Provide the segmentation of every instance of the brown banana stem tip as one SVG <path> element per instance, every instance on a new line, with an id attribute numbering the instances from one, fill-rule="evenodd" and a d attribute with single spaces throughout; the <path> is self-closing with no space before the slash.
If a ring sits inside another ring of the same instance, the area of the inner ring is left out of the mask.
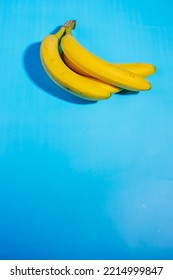
<path id="1" fill-rule="evenodd" d="M 67 21 L 66 21 L 64 25 L 63 26 L 63 27 L 68 28 L 72 27 L 72 29 L 75 29 L 76 25 L 76 20 L 69 20 Z"/>

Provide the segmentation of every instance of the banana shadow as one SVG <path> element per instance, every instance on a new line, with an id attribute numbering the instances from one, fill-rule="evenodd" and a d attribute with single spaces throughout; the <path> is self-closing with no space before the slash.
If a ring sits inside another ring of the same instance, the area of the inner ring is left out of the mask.
<path id="1" fill-rule="evenodd" d="M 139 94 L 139 91 L 135 91 L 125 90 L 125 89 L 121 91 L 122 92 L 115 93 L 121 96 L 126 96 L 129 95 L 127 96 L 131 95 L 135 95 Z"/>
<path id="2" fill-rule="evenodd" d="M 50 79 L 43 68 L 40 57 L 40 48 L 41 42 L 37 42 L 30 45 L 25 49 L 23 57 L 23 62 L 24 68 L 27 74 L 31 81 L 44 91 L 51 95 L 55 97 L 63 100 L 69 102 L 82 105 L 91 104 L 95 104 L 96 102 L 85 100 L 77 97 L 69 93 L 58 86 Z M 62 26 L 58 26 L 55 30 L 53 30 L 50 34 L 56 33 L 60 28 Z"/>

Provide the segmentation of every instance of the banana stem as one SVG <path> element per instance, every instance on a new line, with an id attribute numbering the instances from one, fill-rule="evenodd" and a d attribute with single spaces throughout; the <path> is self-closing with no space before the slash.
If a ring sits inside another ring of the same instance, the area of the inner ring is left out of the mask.
<path id="1" fill-rule="evenodd" d="M 64 34 L 65 32 L 71 34 L 71 30 L 74 29 L 75 29 L 76 24 L 76 20 L 68 20 L 70 21 L 66 21 L 64 25 L 62 25 L 60 29 L 57 33 L 53 34 L 58 38 L 61 38 Z"/>
<path id="2" fill-rule="evenodd" d="M 70 20 L 68 21 L 62 26 L 65 27 L 66 31 L 66 34 L 70 34 L 73 32 L 71 32 L 74 28 L 75 30 L 76 24 L 76 20 Z"/>
<path id="3" fill-rule="evenodd" d="M 62 37 L 65 32 L 65 28 L 62 26 L 58 32 L 53 35 L 58 38 L 58 39 Z"/>

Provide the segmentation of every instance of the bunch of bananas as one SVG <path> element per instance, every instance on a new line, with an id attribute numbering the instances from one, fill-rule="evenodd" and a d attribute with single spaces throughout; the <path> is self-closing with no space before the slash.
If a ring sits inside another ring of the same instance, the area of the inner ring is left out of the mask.
<path id="1" fill-rule="evenodd" d="M 132 91 L 145 91 L 150 89 L 152 85 L 144 78 L 155 73 L 155 68 L 152 64 L 142 63 L 112 64 L 102 59 L 91 53 L 79 44 L 72 34 L 72 30 L 76 27 L 76 20 L 69 20 L 61 27 L 57 33 L 46 36 L 42 41 L 40 49 L 40 53 L 42 64 L 46 72 L 51 79 L 62 88 L 79 97 L 84 99 L 96 101 L 110 98 L 113 93 L 117 93 L 125 89 Z"/>

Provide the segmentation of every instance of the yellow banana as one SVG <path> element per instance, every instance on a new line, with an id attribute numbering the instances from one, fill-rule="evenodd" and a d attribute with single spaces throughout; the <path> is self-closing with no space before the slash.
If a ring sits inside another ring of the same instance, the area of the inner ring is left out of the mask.
<path id="1" fill-rule="evenodd" d="M 92 78 L 85 77 L 76 73 L 66 66 L 62 59 L 60 55 L 59 45 L 61 39 L 64 34 L 67 27 L 74 28 L 75 21 L 69 21 L 65 24 L 64 24 L 56 34 L 46 36 L 43 40 L 41 44 L 40 51 L 40 55 L 43 66 L 46 72 L 51 79 L 57 84 L 68 91 L 79 97 L 90 100 L 99 100 L 106 99 L 111 97 L 111 95 L 114 91 L 110 92 L 105 86 L 105 88 L 100 85 L 103 83 Z"/>
<path id="2" fill-rule="evenodd" d="M 143 63 L 138 62 L 134 63 L 113 63 L 112 65 L 134 73 L 143 77 L 147 77 L 153 74 L 156 70 L 155 66 L 151 64 L 147 63 Z M 82 75 L 86 76 L 91 77 L 85 70 L 79 68 L 78 65 L 74 64 L 73 61 L 69 60 L 67 56 L 63 53 L 62 54 L 63 61 L 67 64 L 66 65 L 69 67 L 74 71 Z"/>
<path id="3" fill-rule="evenodd" d="M 143 77 L 147 77 L 155 73 L 156 69 L 157 68 L 153 65 L 148 63 L 144 63 L 137 62 L 133 63 L 116 63 L 112 64 L 123 69 L 127 70 Z"/>
<path id="4" fill-rule="evenodd" d="M 99 58 L 81 46 L 78 42 L 67 29 L 66 34 L 62 37 L 61 41 L 61 45 L 63 52 L 70 62 L 71 63 L 75 64 L 75 68 L 76 67 L 88 74 L 88 75 L 105 82 L 119 87 L 123 89 L 126 89 L 134 91 L 149 90 L 151 87 L 150 83 L 142 77 L 131 72 L 123 69 L 118 66 L 113 65 L 104 60 Z"/>
<path id="5" fill-rule="evenodd" d="M 118 63 L 112 65 L 114 65 L 122 68 L 123 69 L 128 70 L 143 77 L 147 77 L 151 75 L 155 72 L 155 68 L 152 64 L 142 63 L 129 63 L 125 64 L 121 63 L 117 64 Z M 94 80 L 96 80 L 92 77 L 87 74 L 83 69 L 81 69 L 70 60 L 67 57 L 63 52 L 62 55 L 64 61 L 68 67 L 77 73 L 91 78 Z M 100 85 L 102 87 L 113 93 L 117 93 L 123 90 L 123 89 L 118 87 L 104 82 L 97 79 L 98 80 L 97 81 Z"/>

